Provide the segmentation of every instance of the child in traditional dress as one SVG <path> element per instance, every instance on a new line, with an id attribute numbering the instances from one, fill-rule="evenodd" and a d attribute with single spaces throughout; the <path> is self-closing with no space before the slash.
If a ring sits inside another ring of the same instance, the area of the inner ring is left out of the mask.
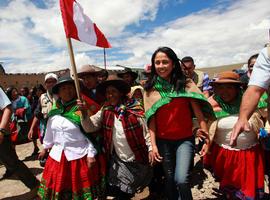
<path id="1" fill-rule="evenodd" d="M 59 81 L 53 88 L 53 93 L 58 94 L 59 98 L 52 108 L 50 112 L 43 144 L 44 149 L 39 156 L 41 158 L 45 155 L 48 149 L 51 149 L 44 170 L 38 194 L 41 199 L 62 199 L 68 200 L 73 199 L 78 199 L 91 200 L 97 198 L 101 192 L 102 184 L 95 169 L 95 158 L 96 150 L 90 140 L 88 140 L 81 126 L 80 115 L 81 115 L 76 102 L 76 94 L 74 82 L 70 77 L 66 77 L 59 80 Z"/>
<path id="2" fill-rule="evenodd" d="M 100 84 L 96 89 L 100 92 L 106 94 L 106 102 L 102 109 L 94 115 L 90 117 L 86 115 L 86 112 L 84 111 L 82 123 L 84 129 L 88 132 L 93 132 L 101 128 L 103 132 L 105 150 L 107 154 L 107 158 L 109 163 L 108 182 L 110 190 L 116 191 L 116 199 L 128 200 L 134 195 L 136 191 L 145 187 L 150 182 L 152 174 L 148 158 L 151 154 L 152 150 L 149 133 L 146 126 L 143 109 L 140 103 L 134 99 L 130 99 L 126 96 L 130 91 L 130 86 L 125 83 L 122 79 L 117 77 L 114 75 L 110 75 L 106 81 Z M 80 101 L 78 104 L 84 109 L 83 105 Z"/>

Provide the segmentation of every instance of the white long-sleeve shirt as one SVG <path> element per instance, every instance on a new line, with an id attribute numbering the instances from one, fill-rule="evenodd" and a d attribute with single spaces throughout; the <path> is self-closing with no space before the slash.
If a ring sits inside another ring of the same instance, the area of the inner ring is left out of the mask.
<path id="1" fill-rule="evenodd" d="M 47 127 L 45 135 L 43 142 L 43 147 L 46 149 L 52 148 L 50 152 L 49 156 L 60 163 L 62 153 L 63 151 L 68 161 L 79 159 L 87 155 L 87 157 L 94 157 L 97 152 L 93 145 L 83 134 L 78 126 L 67 119 L 59 115 L 56 115 L 48 119 Z"/>

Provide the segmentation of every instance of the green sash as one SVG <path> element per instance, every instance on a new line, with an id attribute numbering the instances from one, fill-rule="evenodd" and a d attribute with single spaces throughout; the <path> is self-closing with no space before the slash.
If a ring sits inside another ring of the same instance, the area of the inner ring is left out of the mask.
<path id="1" fill-rule="evenodd" d="M 78 111 L 78 107 L 76 104 L 76 99 L 71 101 L 64 104 L 62 103 L 60 99 L 58 99 L 53 105 L 51 110 L 48 114 L 49 118 L 50 117 L 57 115 L 60 115 L 64 117 L 69 120 L 75 124 L 79 126 L 81 126 L 81 122 L 80 115 L 75 111 Z M 68 108 L 70 109 L 67 109 Z"/>
<path id="2" fill-rule="evenodd" d="M 234 103 L 232 104 L 228 104 L 226 103 L 217 95 L 214 96 L 214 100 L 216 100 L 219 105 L 220 106 L 222 110 L 218 111 L 215 112 L 216 119 L 217 118 L 221 118 L 236 114 L 238 114 L 240 109 L 240 106 L 242 98 L 243 93 L 241 92 L 238 96 Z M 262 108 L 266 108 L 267 106 L 267 95 L 265 92 L 260 99 L 260 100 L 257 107 L 258 109 Z"/>
<path id="3" fill-rule="evenodd" d="M 154 103 L 151 108 L 147 110 L 145 114 L 147 122 L 153 115 L 154 115 L 159 108 L 171 102 L 173 98 L 181 98 L 179 97 L 186 98 L 193 98 L 199 100 L 199 101 L 202 105 L 202 110 L 204 113 L 206 117 L 213 117 L 214 115 L 212 108 L 212 107 L 207 100 L 204 95 L 199 93 L 193 92 L 188 92 L 183 89 L 179 92 L 175 91 L 173 85 L 168 82 L 162 78 L 158 77 L 155 83 L 154 87 L 159 93 L 161 97 L 161 98 Z"/>
<path id="4" fill-rule="evenodd" d="M 86 133 L 82 127 L 81 124 L 81 113 L 78 109 L 78 107 L 76 104 L 76 99 L 73 100 L 64 104 L 62 102 L 59 98 L 53 105 L 51 110 L 48 114 L 49 118 L 50 117 L 57 115 L 60 115 L 64 117 L 70 121 L 78 126 L 83 134 L 84 134 L 84 136 L 92 142 L 97 151 L 97 152 L 101 152 L 101 147 L 99 144 L 100 137 L 94 138 L 90 133 Z"/>

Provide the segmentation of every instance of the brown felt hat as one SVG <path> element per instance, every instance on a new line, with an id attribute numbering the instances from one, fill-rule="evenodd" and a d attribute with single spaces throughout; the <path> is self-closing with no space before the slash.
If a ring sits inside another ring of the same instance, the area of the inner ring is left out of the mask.
<path id="1" fill-rule="evenodd" d="M 101 93 L 101 94 L 105 94 L 107 86 L 114 86 L 116 88 L 125 95 L 127 95 L 130 91 L 131 87 L 121 78 L 120 78 L 116 75 L 113 74 L 108 76 L 107 80 L 101 83 L 97 86 L 97 91 Z"/>
<path id="2" fill-rule="evenodd" d="M 230 71 L 227 71 L 219 73 L 215 79 L 211 82 L 211 85 L 217 84 L 230 83 L 238 84 L 242 84 L 239 78 L 240 78 L 238 74 L 234 72 Z"/>
<path id="3" fill-rule="evenodd" d="M 123 71 L 118 73 L 117 76 L 121 78 L 123 78 L 124 74 L 130 74 L 134 81 L 135 80 L 136 80 L 138 76 L 138 73 L 137 73 L 133 71 L 129 68 L 126 67 Z"/>
<path id="4" fill-rule="evenodd" d="M 78 67 L 77 73 L 79 78 L 80 78 L 85 75 L 89 74 L 98 75 L 102 73 L 102 69 L 96 66 L 87 64 L 88 65 L 84 65 L 79 68 Z"/>

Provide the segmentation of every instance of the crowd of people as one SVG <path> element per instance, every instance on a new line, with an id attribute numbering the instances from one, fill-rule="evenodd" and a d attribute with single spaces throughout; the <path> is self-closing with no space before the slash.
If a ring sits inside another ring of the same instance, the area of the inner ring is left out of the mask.
<path id="1" fill-rule="evenodd" d="M 160 47 L 153 53 L 150 64 L 145 65 L 142 80 L 137 80 L 138 74 L 128 67 L 120 73 L 110 73 L 92 65 L 85 65 L 77 69 L 80 87 L 80 97 L 77 97 L 75 83 L 72 77 L 60 77 L 50 72 L 45 77 L 44 86 L 38 85 L 30 90 L 26 87 L 20 88 L 8 87 L 6 93 L 0 88 L 1 121 L 0 126 L 0 160 L 6 168 L 5 178 L 15 173 L 30 190 L 31 194 L 37 199 L 105 199 L 108 195 L 120 200 L 130 200 L 136 193 L 148 186 L 150 194 L 149 199 L 187 200 L 193 199 L 191 191 L 191 179 L 196 147 L 204 167 L 211 171 L 220 185 L 220 191 L 225 199 L 257 200 L 266 198 L 264 184 L 265 175 L 270 176 L 270 146 L 268 141 L 269 121 L 267 93 L 270 83 L 270 47 L 265 47 L 260 54 L 252 55 L 247 63 L 249 69 L 243 74 L 239 74 L 234 71 L 222 71 L 210 80 L 208 74 L 197 69 L 193 58 L 189 56 L 180 59 L 170 47 Z M 31 141 L 35 144 L 32 156 L 36 155 L 44 169 L 41 180 L 37 180 L 23 162 L 17 158 L 15 145 Z M 38 138 L 43 147 L 40 151 L 37 144 Z"/>

